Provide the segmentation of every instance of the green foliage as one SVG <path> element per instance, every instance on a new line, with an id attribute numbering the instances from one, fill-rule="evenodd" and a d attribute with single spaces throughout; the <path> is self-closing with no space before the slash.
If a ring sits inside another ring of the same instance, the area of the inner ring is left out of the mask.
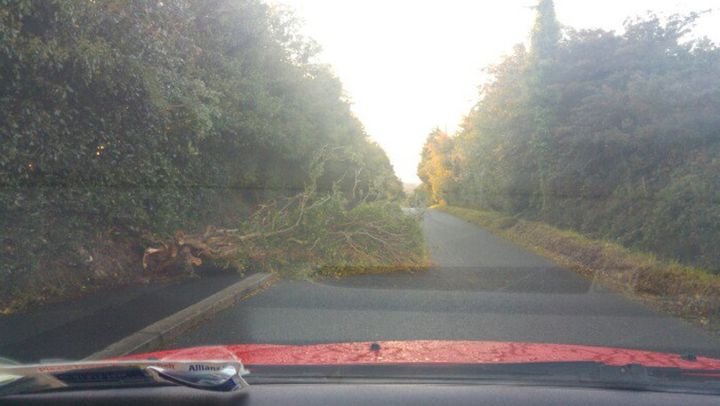
<path id="1" fill-rule="evenodd" d="M 432 205 L 432 195 L 430 189 L 426 183 L 423 183 L 415 188 L 412 193 L 407 199 L 407 206 L 414 208 L 424 208 L 428 207 Z"/>
<path id="2" fill-rule="evenodd" d="M 419 217 L 403 213 L 399 204 L 380 197 L 369 201 L 367 193 L 359 203 L 356 191 L 345 194 L 339 186 L 341 182 L 336 182 L 331 194 L 318 189 L 318 181 L 326 176 L 332 155 L 332 150 L 324 150 L 312 160 L 308 182 L 303 193 L 282 204 L 272 203 L 263 207 L 250 217 L 250 221 L 243 222 L 239 225 L 249 233 L 261 231 L 268 238 L 259 238 L 250 249 L 246 246 L 240 256 L 244 258 L 253 257 L 253 253 L 258 253 L 265 259 L 263 266 L 292 272 L 296 276 L 307 272 L 338 276 L 350 273 L 380 272 L 421 269 L 427 265 L 427 256 Z M 288 230 L 287 233 L 267 233 L 268 225 L 272 229 Z"/>
<path id="3" fill-rule="evenodd" d="M 291 195 L 303 187 L 313 155 L 325 147 L 335 152 L 319 187 L 329 193 L 338 178 L 339 188 L 359 202 L 401 197 L 401 187 L 383 150 L 369 141 L 360 122 L 353 116 L 340 84 L 327 67 L 311 62 L 318 46 L 300 35 L 294 18 L 284 10 L 253 0 L 117 0 L 95 1 L 51 0 L 4 0 L 0 2 L 0 163 L 0 229 L 4 230 L 0 248 L 1 275 L 0 301 L 36 272 L 41 274 L 82 262 L 82 252 L 94 240 L 100 240 L 119 230 L 136 236 L 144 232 L 169 233 L 177 228 L 198 229 L 209 223 L 231 222 L 239 214 L 218 211 L 232 200 L 241 208 L 275 196 Z"/>
<path id="4" fill-rule="evenodd" d="M 232 232 L 222 232 L 221 243 L 214 242 L 210 244 L 215 262 L 219 257 L 229 268 L 244 269 L 249 265 L 266 270 L 276 270 L 293 277 L 311 277 L 315 275 L 337 276 L 355 273 L 370 273 L 424 269 L 427 265 L 427 255 L 418 216 L 403 213 L 398 203 L 380 200 L 353 204 L 340 192 L 329 194 L 315 194 L 311 186 L 304 193 L 292 198 L 269 202 L 260 207 L 247 221 L 240 221 Z"/>
<path id="5" fill-rule="evenodd" d="M 486 208 L 574 229 L 590 236 L 604 238 L 694 265 L 717 270 L 720 256 L 714 242 L 720 239 L 718 160 L 720 149 L 720 88 L 720 49 L 706 39 L 686 40 L 698 14 L 661 19 L 655 15 L 628 21 L 623 34 L 596 30 L 577 31 L 569 29 L 559 36 L 551 1 L 541 1 L 529 53 L 520 45 L 502 62 L 488 69 L 495 79 L 483 87 L 480 100 L 467 117 L 461 131 L 451 141 L 455 147 L 438 161 L 450 162 L 451 178 L 439 181 L 423 178 L 431 189 L 450 183 L 454 186 L 443 197 L 450 204 Z"/>
<path id="6" fill-rule="evenodd" d="M 436 203 L 440 203 L 444 202 L 448 194 L 453 193 L 453 140 L 445 133 L 436 128 L 429 135 L 423 148 L 421 156 L 421 161 L 418 166 L 418 176 L 423 182 L 427 186 L 431 202 Z"/>
<path id="7" fill-rule="evenodd" d="M 556 18 L 553 0 L 539 0 L 536 9 L 537 11 L 535 23 L 531 35 L 531 45 L 532 55 L 538 60 L 548 60 L 553 58 L 559 42 L 561 38 L 561 32 L 560 25 Z"/>
<path id="8" fill-rule="evenodd" d="M 423 235 L 418 218 L 403 213 L 398 203 L 383 201 L 377 201 L 370 203 L 364 203 L 346 211 L 338 210 L 315 217 L 315 222 L 322 221 L 325 226 L 316 229 L 318 238 L 316 247 L 312 252 L 310 264 L 319 270 L 319 274 L 336 276 L 351 273 L 358 273 L 418 270 L 423 269 L 428 265 L 428 260 Z"/>

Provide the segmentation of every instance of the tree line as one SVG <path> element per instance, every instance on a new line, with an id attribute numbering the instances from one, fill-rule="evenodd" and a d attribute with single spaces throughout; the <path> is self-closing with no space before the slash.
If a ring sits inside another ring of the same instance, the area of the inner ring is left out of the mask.
<path id="1" fill-rule="evenodd" d="M 342 196 L 349 209 L 363 202 L 397 199 L 403 190 L 384 151 L 369 139 L 360 121 L 351 113 L 349 99 L 329 67 L 315 62 L 319 47 L 301 34 L 292 12 L 254 0 L 96 0 L 1 0 L 0 5 L 0 210 L 2 284 L 0 299 L 37 280 L 37 274 L 58 269 L 75 269 L 76 279 L 87 276 L 81 271 L 93 261 L 92 244 L 118 235 L 171 234 L 175 229 L 200 230 L 207 225 L 226 226 L 250 214 L 265 201 L 292 196 L 305 190 L 313 160 L 322 152 L 324 172 L 311 179 L 317 191 Z"/>
<path id="2" fill-rule="evenodd" d="M 494 210 L 571 229 L 593 237 L 609 239 L 668 258 L 714 270 L 720 265 L 720 251 L 715 246 L 720 237 L 720 94 L 720 49 L 710 40 L 693 36 L 693 25 L 703 13 L 662 17 L 653 14 L 627 20 L 621 33 L 602 30 L 577 30 L 558 24 L 552 0 L 538 1 L 537 12 L 529 49 L 520 44 L 499 63 L 487 69 L 493 80 L 481 87 L 479 102 L 470 110 L 457 134 L 448 134 L 436 129 L 428 136 L 417 172 L 424 183 L 420 191 L 429 201 Z"/>

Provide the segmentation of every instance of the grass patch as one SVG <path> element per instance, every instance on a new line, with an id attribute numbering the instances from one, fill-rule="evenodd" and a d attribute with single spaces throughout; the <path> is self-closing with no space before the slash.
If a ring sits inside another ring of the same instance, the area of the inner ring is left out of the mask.
<path id="1" fill-rule="evenodd" d="M 433 207 L 466 220 L 535 252 L 562 266 L 573 270 L 631 298 L 642 301 L 664 311 L 684 318 L 715 332 L 720 332 L 718 317 L 720 313 L 720 276 L 704 270 L 683 265 L 676 262 L 661 260 L 650 254 L 629 249 L 612 242 L 587 238 L 575 232 L 556 228 L 540 222 L 523 220 L 500 213 L 449 206 Z"/>

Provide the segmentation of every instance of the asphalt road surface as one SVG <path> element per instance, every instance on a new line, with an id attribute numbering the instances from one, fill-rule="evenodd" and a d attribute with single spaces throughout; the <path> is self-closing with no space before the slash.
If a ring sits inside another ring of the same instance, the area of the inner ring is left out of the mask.
<path id="1" fill-rule="evenodd" d="M 436 267 L 426 272 L 359 276 L 311 282 L 284 280 L 224 311 L 178 340 L 172 348 L 218 344 L 258 343 L 297 344 L 382 340 L 441 339 L 448 340 L 480 340 L 580 344 L 632 348 L 720 357 L 720 341 L 681 320 L 655 312 L 643 305 L 601 288 L 588 279 L 561 268 L 542 258 L 460 219 L 438 211 L 426 211 L 422 225 Z"/>
<path id="2" fill-rule="evenodd" d="M 59 303 L 53 303 L 32 311 L 0 316 L 0 357 L 26 363 L 63 359 L 68 360 L 78 360 L 90 355 L 135 332 L 159 320 L 169 316 L 215 293 L 240 279 L 238 274 L 217 273 L 201 279 L 174 281 L 144 285 L 134 285 L 99 291 L 82 298 Z"/>

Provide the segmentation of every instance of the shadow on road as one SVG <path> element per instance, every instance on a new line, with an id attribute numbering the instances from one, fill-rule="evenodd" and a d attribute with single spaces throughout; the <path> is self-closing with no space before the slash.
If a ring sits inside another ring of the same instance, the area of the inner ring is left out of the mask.
<path id="1" fill-rule="evenodd" d="M 381 274 L 351 276 L 338 279 L 322 279 L 318 283 L 336 287 L 374 289 L 452 291 L 472 291 L 522 293 L 565 294 L 584 294 L 591 290 L 592 282 L 560 268 L 532 267 L 442 267 L 426 271 L 414 272 L 397 272 Z"/>

